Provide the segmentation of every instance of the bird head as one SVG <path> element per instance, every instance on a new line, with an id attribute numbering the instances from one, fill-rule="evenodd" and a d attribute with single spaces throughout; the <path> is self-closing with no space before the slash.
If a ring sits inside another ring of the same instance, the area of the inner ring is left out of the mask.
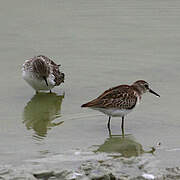
<path id="1" fill-rule="evenodd" d="M 148 83 L 146 81 L 142 80 L 139 80 L 135 82 L 134 81 L 133 86 L 139 90 L 141 94 L 148 92 L 149 92 L 159 97 L 161 96 L 155 92 L 150 88 Z"/>

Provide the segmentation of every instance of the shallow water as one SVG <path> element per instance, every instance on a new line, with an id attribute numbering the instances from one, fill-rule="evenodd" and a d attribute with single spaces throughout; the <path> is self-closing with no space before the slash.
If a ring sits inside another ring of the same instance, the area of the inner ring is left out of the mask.
<path id="1" fill-rule="evenodd" d="M 0 63 L 1 81 L 0 98 L 0 132 L 1 136 L 0 147 L 0 157 L 2 165 L 12 165 L 17 167 L 26 162 L 35 161 L 38 165 L 40 159 L 50 161 L 51 157 L 56 157 L 57 162 L 59 157 L 72 160 L 72 168 L 77 165 L 72 158 L 73 153 L 77 151 L 94 152 L 99 150 L 104 153 L 114 151 L 122 157 L 123 153 L 122 148 L 127 147 L 124 157 L 141 157 L 151 163 L 154 168 L 161 168 L 180 166 L 179 158 L 180 154 L 180 126 L 179 103 L 180 95 L 179 90 L 180 75 L 179 71 L 180 63 L 180 33 L 180 1 L 150 1 L 131 0 L 124 1 L 110 0 L 100 1 L 90 0 L 66 1 L 58 0 L 50 1 L 36 0 L 27 1 L 19 0 L 13 1 L 1 1 L 0 14 L 1 23 L 0 34 L 0 50 L 1 58 Z M 132 113 L 127 116 L 125 123 L 125 133 L 128 138 L 121 141 L 120 118 L 112 118 L 112 135 L 118 135 L 119 139 L 109 138 L 106 126 L 107 117 L 98 112 L 79 108 L 82 104 L 94 98 L 108 88 L 124 83 L 130 84 L 139 79 L 144 79 L 149 82 L 153 90 L 160 94 L 161 98 L 156 97 L 151 94 L 144 95 L 141 105 Z M 36 94 L 21 77 L 21 66 L 25 60 L 39 54 L 46 55 L 62 66 L 62 71 L 66 74 L 65 82 L 62 86 L 54 88 L 53 94 Z M 151 151 L 152 147 L 156 148 L 153 153 L 144 153 Z M 61 167 L 70 167 L 65 162 Z"/>

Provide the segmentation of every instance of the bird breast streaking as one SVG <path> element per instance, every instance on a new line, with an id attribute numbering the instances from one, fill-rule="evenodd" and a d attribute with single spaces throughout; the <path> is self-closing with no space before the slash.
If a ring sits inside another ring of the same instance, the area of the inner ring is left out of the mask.
<path id="1" fill-rule="evenodd" d="M 149 84 L 145 81 L 143 80 L 139 80 L 130 85 L 121 85 L 111 88 L 107 90 L 98 97 L 95 99 L 89 102 L 82 105 L 81 107 L 88 107 L 101 112 L 109 116 L 108 125 L 108 129 L 110 133 L 110 121 L 111 117 L 122 117 L 122 122 L 121 126 L 123 133 L 124 131 L 124 117 L 134 109 L 139 103 L 144 93 L 149 92 L 157 96 L 160 96 L 155 92 L 149 88 Z"/>
<path id="2" fill-rule="evenodd" d="M 38 55 L 29 60 L 25 61 L 24 65 L 23 63 L 22 74 L 23 78 L 30 86 L 36 90 L 36 92 L 41 91 L 45 91 L 49 90 L 51 93 L 51 89 L 55 86 L 59 86 L 63 81 L 64 83 L 64 73 L 60 72 L 59 68 L 60 66 L 55 63 L 50 59 L 47 57 L 43 55 Z"/>

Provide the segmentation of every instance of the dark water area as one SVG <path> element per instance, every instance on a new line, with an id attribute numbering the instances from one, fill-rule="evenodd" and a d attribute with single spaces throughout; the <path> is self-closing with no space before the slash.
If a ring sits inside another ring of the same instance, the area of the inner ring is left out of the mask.
<path id="1" fill-rule="evenodd" d="M 29 1 L 17 0 L 13 1 L 7 0 L 1 0 L 0 13 L 1 26 L 0 31 L 0 70 L 1 74 L 0 79 L 1 86 L 0 91 L 0 133 L 1 137 L 0 144 L 0 177 L 6 179 L 74 179 L 91 179 L 95 178 L 110 179 L 176 179 L 180 178 L 180 163 L 179 159 L 180 153 L 180 124 L 179 103 L 180 95 L 179 91 L 180 81 L 180 50 L 180 1 L 159 0 L 155 1 L 107 0 L 102 1 L 88 0 L 66 1 L 60 0 L 48 1 L 50 0 Z M 136 110 L 128 115 L 125 120 L 125 137 L 122 137 L 120 126 L 121 118 L 112 118 L 111 125 L 113 136 L 109 137 L 106 125 L 109 118 L 96 111 L 80 108 L 82 104 L 98 96 L 108 88 L 122 84 L 130 84 L 139 79 L 143 79 L 150 83 L 151 88 L 161 95 L 160 99 L 148 93 L 142 97 L 142 102 Z M 25 60 L 39 54 L 43 54 L 53 59 L 58 64 L 62 64 L 61 69 L 65 74 L 65 83 L 53 89 L 53 93 L 37 93 L 21 78 L 21 68 Z"/>

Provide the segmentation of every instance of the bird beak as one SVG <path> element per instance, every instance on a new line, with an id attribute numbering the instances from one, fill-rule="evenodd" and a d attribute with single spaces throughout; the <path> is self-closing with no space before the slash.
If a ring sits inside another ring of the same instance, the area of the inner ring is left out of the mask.
<path id="1" fill-rule="evenodd" d="M 43 79 L 45 80 L 47 87 L 48 85 L 47 78 L 44 76 Z"/>
<path id="2" fill-rule="evenodd" d="M 151 89 L 149 89 L 149 92 L 159 97 L 161 96 L 155 92 Z"/>

